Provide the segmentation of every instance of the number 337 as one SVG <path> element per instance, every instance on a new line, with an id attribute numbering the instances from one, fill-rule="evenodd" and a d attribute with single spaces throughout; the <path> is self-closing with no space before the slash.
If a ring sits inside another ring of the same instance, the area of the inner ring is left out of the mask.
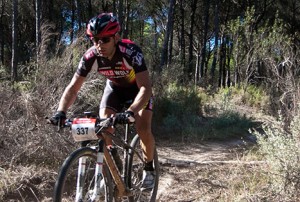
<path id="1" fill-rule="evenodd" d="M 79 127 L 81 128 L 76 128 L 77 132 L 77 135 L 87 135 L 88 133 L 88 127 Z"/>

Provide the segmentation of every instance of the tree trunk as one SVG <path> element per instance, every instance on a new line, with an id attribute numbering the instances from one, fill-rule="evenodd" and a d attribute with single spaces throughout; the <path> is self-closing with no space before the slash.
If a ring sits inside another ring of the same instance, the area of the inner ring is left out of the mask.
<path id="1" fill-rule="evenodd" d="M 214 49 L 213 60 L 211 68 L 211 84 L 215 83 L 214 82 L 215 72 L 217 60 L 218 50 L 219 46 L 218 42 L 219 38 L 219 12 L 218 1 L 217 4 L 215 7 L 215 11 L 214 26 L 215 27 L 214 30 L 215 37 L 214 38 Z"/>
<path id="2" fill-rule="evenodd" d="M 75 19 L 75 3 L 73 0 L 71 3 L 71 26 L 69 31 L 70 35 L 70 43 L 72 44 L 74 40 L 74 35 Z"/>
<path id="3" fill-rule="evenodd" d="M 159 71 L 161 71 L 163 66 L 167 63 L 168 55 L 168 49 L 170 37 L 171 32 L 173 32 L 172 28 L 171 30 L 174 15 L 173 17 L 174 10 L 175 0 L 170 0 L 169 3 L 168 20 L 167 24 L 166 31 L 164 38 L 164 42 L 162 50 L 160 66 Z"/>
<path id="4" fill-rule="evenodd" d="M 4 8 L 4 0 L 2 0 L 2 6 L 0 20 L 0 29 L 2 33 L 0 37 L 0 61 L 3 66 L 4 64 L 4 29 L 3 31 L 4 27 L 3 24 Z"/>
<path id="5" fill-rule="evenodd" d="M 168 66 L 172 63 L 172 59 L 173 55 L 172 57 L 173 49 L 173 38 L 174 34 L 173 36 L 174 19 L 173 18 L 170 24 L 170 30 L 172 30 L 170 33 L 169 41 L 168 50 L 168 59 L 167 66 Z"/>
<path id="6" fill-rule="evenodd" d="M 145 46 L 144 45 L 144 27 L 145 25 L 144 20 L 140 20 L 140 34 L 139 39 L 141 47 Z"/>
<path id="7" fill-rule="evenodd" d="M 123 1 L 125 0 L 119 0 L 118 14 L 118 18 L 120 25 L 121 29 L 120 34 L 123 38 L 123 32 L 124 26 L 123 21 L 124 23 L 124 10 L 123 12 L 124 8 L 124 3 Z"/>
<path id="8" fill-rule="evenodd" d="M 228 46 L 227 51 L 228 49 L 227 53 L 228 52 L 226 56 L 227 56 L 227 61 L 226 68 L 227 72 L 226 83 L 227 87 L 230 87 L 231 85 L 231 75 L 230 64 L 232 52 L 232 46 L 231 46 L 229 37 L 226 37 L 226 45 Z"/>
<path id="9" fill-rule="evenodd" d="M 191 3 L 191 11 L 190 24 L 189 41 L 189 53 L 188 68 L 185 73 L 186 77 L 187 75 L 188 80 L 190 80 L 192 76 L 193 62 L 193 36 L 195 21 L 195 14 L 197 3 L 198 0 L 192 0 Z"/>
<path id="10" fill-rule="evenodd" d="M 78 29 L 80 32 L 82 28 L 82 18 L 81 9 L 81 5 L 79 0 L 75 0 L 75 5 L 77 12 Z"/>
<path id="11" fill-rule="evenodd" d="M 124 23 L 123 38 L 128 38 L 129 33 L 129 29 L 130 13 L 130 5 L 131 5 L 129 1 L 130 0 L 126 0 L 126 5 L 125 18 L 123 23 Z"/>
<path id="12" fill-rule="evenodd" d="M 184 68 L 185 66 L 185 30 L 184 21 L 185 23 L 184 17 L 185 19 L 184 10 L 184 5 L 185 1 L 184 0 L 180 0 L 180 13 L 181 17 L 180 26 L 180 44 L 181 60 L 181 64 L 182 64 Z"/>
<path id="13" fill-rule="evenodd" d="M 206 54 L 207 48 L 206 46 L 207 42 L 208 26 L 209 20 L 209 16 L 210 0 L 206 0 L 205 5 L 205 9 L 204 14 L 205 12 L 204 21 L 204 32 L 202 42 L 201 60 L 200 70 L 199 73 L 200 73 L 199 77 L 202 78 L 204 74 L 204 70 L 206 67 L 205 68 Z"/>
<path id="14" fill-rule="evenodd" d="M 88 3 L 88 16 L 89 14 L 88 19 L 89 19 L 93 17 L 93 13 L 92 4 L 91 0 L 89 0 Z"/>
<path id="15" fill-rule="evenodd" d="M 226 50 L 225 37 L 223 32 L 221 39 L 222 39 L 222 40 L 219 51 L 219 87 L 223 87 L 223 89 L 226 85 L 225 83 L 226 81 L 226 72 L 225 68 L 226 62 Z"/>
<path id="16" fill-rule="evenodd" d="M 35 12 L 36 24 L 36 31 L 35 29 L 36 33 L 36 56 L 37 66 L 39 63 L 40 47 L 41 38 L 40 29 L 41 25 L 40 24 L 40 0 L 35 0 L 36 14 Z"/>
<path id="17" fill-rule="evenodd" d="M 195 72 L 195 85 L 197 85 L 199 81 L 199 77 L 200 73 L 199 74 L 200 68 L 200 64 L 201 50 L 200 52 L 201 48 L 201 44 L 202 43 L 198 42 L 197 54 L 197 58 Z"/>
<path id="18" fill-rule="evenodd" d="M 18 81 L 17 66 L 18 62 L 17 45 L 18 41 L 17 39 L 17 35 L 18 29 L 17 31 L 18 25 L 17 27 L 18 9 L 18 0 L 13 0 L 13 6 L 12 10 L 13 14 L 12 17 L 12 60 L 11 65 L 12 63 L 11 75 L 11 79 L 13 82 Z"/>

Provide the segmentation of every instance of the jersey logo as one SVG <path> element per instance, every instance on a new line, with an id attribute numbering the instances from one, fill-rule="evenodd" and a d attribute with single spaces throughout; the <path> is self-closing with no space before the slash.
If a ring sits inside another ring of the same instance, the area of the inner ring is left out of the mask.
<path id="1" fill-rule="evenodd" d="M 94 56 L 95 55 L 93 51 L 88 51 L 90 52 L 87 52 L 84 56 L 86 60 L 88 60 Z"/>
<path id="2" fill-rule="evenodd" d="M 133 64 L 137 64 L 139 66 L 143 65 L 142 64 L 143 58 L 143 54 L 141 53 L 136 53 L 138 54 L 134 56 L 133 59 Z"/>

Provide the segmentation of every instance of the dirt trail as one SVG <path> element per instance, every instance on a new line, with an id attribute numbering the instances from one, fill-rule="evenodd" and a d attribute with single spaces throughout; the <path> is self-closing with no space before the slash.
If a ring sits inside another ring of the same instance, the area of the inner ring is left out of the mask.
<path id="1" fill-rule="evenodd" d="M 225 169 L 225 170 L 230 169 L 230 167 L 240 163 L 247 163 L 239 160 L 242 149 L 246 147 L 249 143 L 239 140 L 230 140 L 232 141 L 220 142 L 207 142 L 199 144 L 185 144 L 181 143 L 161 144 L 157 146 L 159 155 L 160 166 L 161 170 L 159 188 L 157 201 L 161 202 L 172 201 L 184 202 L 199 201 L 217 201 L 218 194 L 222 189 L 226 188 L 224 184 L 220 178 L 214 177 L 220 170 Z"/>

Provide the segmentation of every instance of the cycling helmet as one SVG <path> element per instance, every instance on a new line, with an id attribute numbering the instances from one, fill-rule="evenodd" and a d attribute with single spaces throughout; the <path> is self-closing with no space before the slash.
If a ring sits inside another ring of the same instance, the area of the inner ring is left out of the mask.
<path id="1" fill-rule="evenodd" d="M 104 13 L 92 18 L 89 22 L 87 26 L 87 30 L 86 32 L 88 37 L 92 38 L 97 37 L 111 36 L 116 34 L 119 30 L 120 32 L 120 26 L 118 20 L 110 13 Z"/>

